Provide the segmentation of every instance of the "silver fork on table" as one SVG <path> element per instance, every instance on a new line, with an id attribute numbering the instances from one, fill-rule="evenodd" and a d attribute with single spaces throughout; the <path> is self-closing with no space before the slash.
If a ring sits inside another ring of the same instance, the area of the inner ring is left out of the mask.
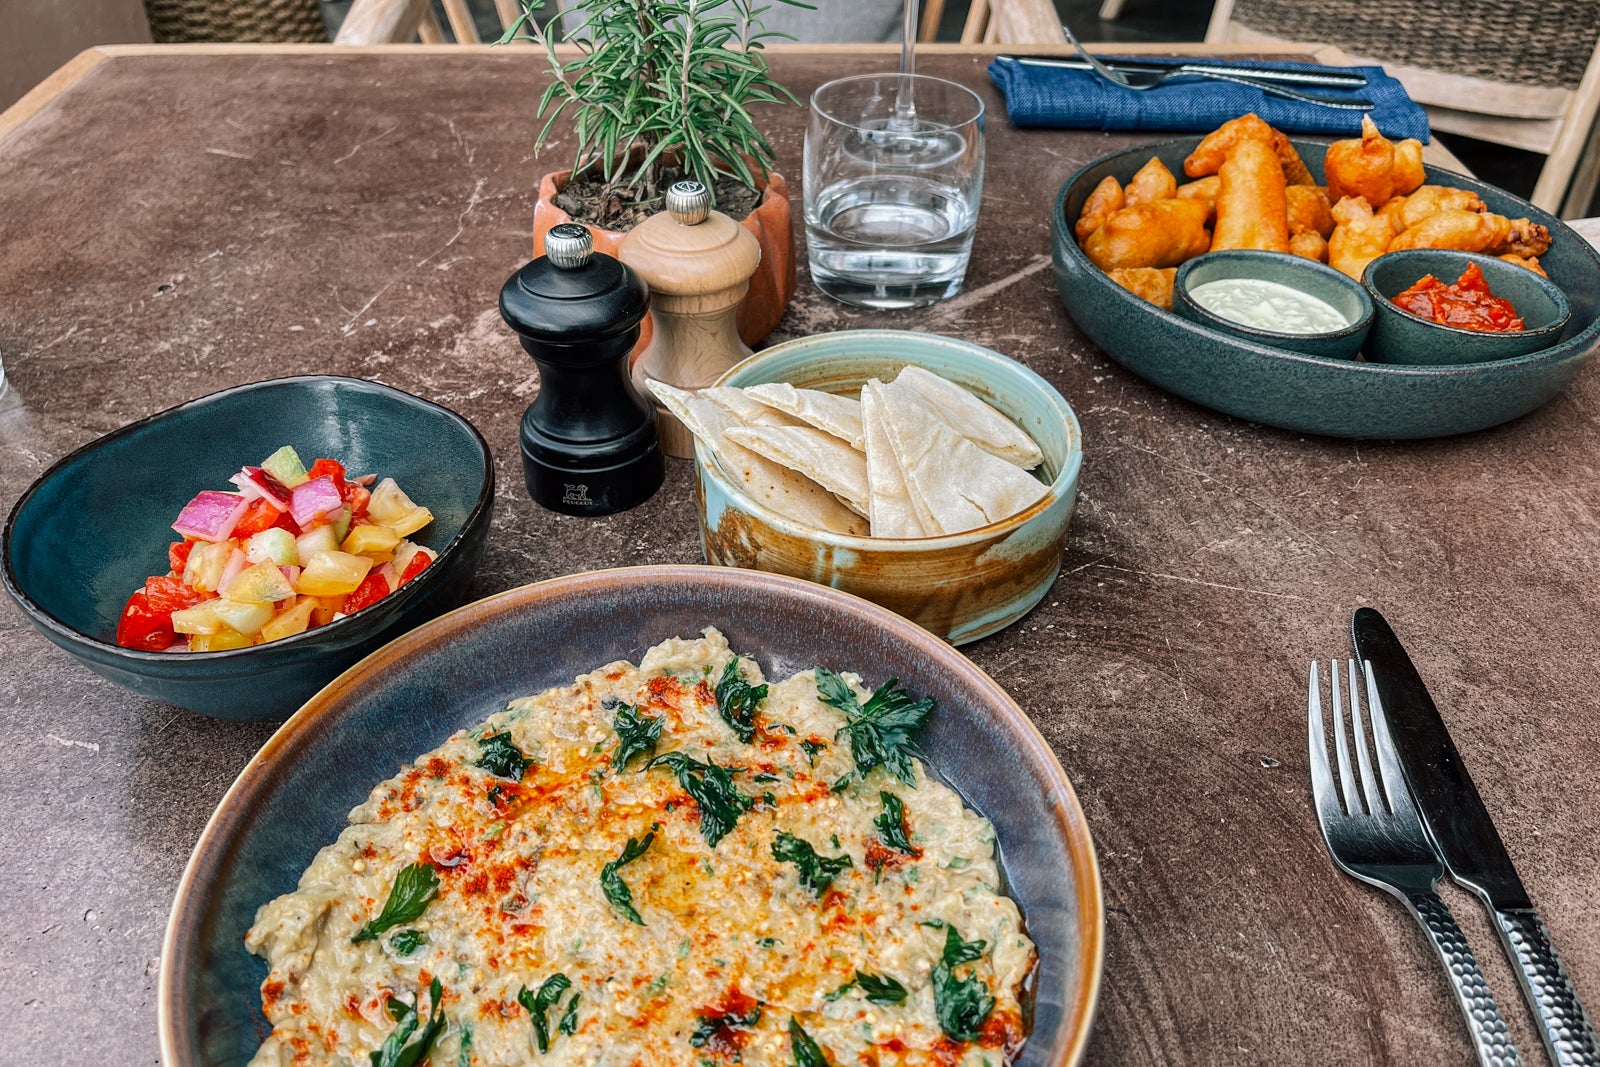
<path id="1" fill-rule="evenodd" d="M 1369 664 L 1365 670 L 1365 686 L 1382 788 L 1381 792 L 1369 758 L 1355 661 L 1346 661 L 1348 685 L 1341 688 L 1339 660 L 1330 661 L 1332 717 L 1340 781 L 1335 785 L 1325 733 L 1317 662 L 1311 664 L 1308 703 L 1310 763 L 1313 793 L 1323 835 L 1335 863 L 1349 875 L 1398 897 L 1421 923 L 1446 970 L 1472 1035 L 1482 1067 L 1509 1067 L 1522 1063 L 1505 1023 L 1460 927 L 1434 889 L 1444 867 L 1432 848 L 1404 781 Z M 1347 692 L 1352 742 L 1347 742 L 1342 688 Z M 1359 789 L 1349 754 L 1353 746 L 1360 775 Z"/>
<path id="2" fill-rule="evenodd" d="M 1091 54 L 1064 23 L 1061 28 L 1068 41 L 1095 72 L 1114 84 L 1130 90 L 1153 89 L 1171 79 L 1195 76 L 1236 83 L 1260 90 L 1266 94 L 1337 109 L 1366 111 L 1373 108 L 1372 101 L 1365 99 L 1341 99 L 1303 92 L 1277 84 L 1221 72 L 1199 65 L 1174 67 L 1168 70 L 1120 70 L 1110 67 Z M 1050 65 L 1048 60 L 1025 59 L 1018 61 L 1038 65 Z"/>

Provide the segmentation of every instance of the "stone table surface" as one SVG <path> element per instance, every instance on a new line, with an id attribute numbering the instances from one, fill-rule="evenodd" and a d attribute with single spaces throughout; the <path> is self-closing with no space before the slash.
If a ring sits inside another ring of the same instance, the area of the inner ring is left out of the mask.
<path id="1" fill-rule="evenodd" d="M 1592 666 L 1599 660 L 1600 374 L 1589 370 L 1549 406 L 1510 425 L 1458 439 L 1393 444 L 1308 438 L 1219 416 L 1162 393 L 1109 361 L 1068 320 L 1053 292 L 1045 224 L 1054 191 L 1079 165 L 1138 137 L 1011 128 L 976 54 L 929 54 L 921 69 L 968 83 L 992 104 L 985 197 L 965 294 L 929 311 L 870 315 L 822 299 L 806 281 L 773 341 L 826 330 L 879 324 L 945 333 L 1005 351 L 1043 375 L 1075 405 L 1087 442 L 1082 491 L 1060 579 L 1040 607 L 1016 626 L 966 649 L 1035 719 L 1077 788 L 1099 851 L 1108 908 L 1104 982 L 1090 1064 L 1462 1064 L 1470 1058 L 1465 1029 L 1421 934 L 1394 901 L 1337 873 L 1323 849 L 1308 796 L 1304 689 L 1307 660 L 1347 654 L 1350 611 L 1379 605 L 1409 644 L 1583 994 L 1600 1007 L 1600 722 Z M 331 372 L 377 379 L 463 411 L 494 445 L 501 492 L 476 596 L 581 569 L 700 559 L 687 464 L 674 462 L 660 495 L 629 514 L 588 521 L 539 511 L 522 489 L 516 426 L 538 383 L 495 311 L 496 288 L 527 256 L 536 176 L 567 162 L 570 140 L 533 152 L 539 72 L 528 53 L 372 54 L 122 54 L 93 66 L 0 144 L 0 343 L 13 390 L 0 411 L 0 508 L 65 452 L 128 421 L 227 386 L 290 373 Z M 90 673 L 38 635 L 8 599 L 0 608 L 0 909 L 0 1060 L 18 1064 L 153 1063 L 159 946 L 171 896 L 191 847 L 218 798 L 274 727 L 223 723 L 133 696 Z M 887 51 L 779 54 L 773 68 L 802 100 L 826 77 L 892 66 Z M 1538 1047 L 1482 914 L 1455 893 L 1458 911 L 1532 1061 Z M 791 107 L 761 117 L 796 190 L 805 112 Z"/>

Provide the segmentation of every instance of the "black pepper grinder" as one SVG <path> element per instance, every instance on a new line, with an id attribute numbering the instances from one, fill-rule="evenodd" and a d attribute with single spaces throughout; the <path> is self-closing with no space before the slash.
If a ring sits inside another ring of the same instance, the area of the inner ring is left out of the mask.
<path id="1" fill-rule="evenodd" d="M 545 237 L 546 255 L 527 264 L 506 282 L 500 293 L 500 311 L 540 370 L 540 392 L 522 420 L 521 445 L 527 486 L 534 500 L 543 507 L 566 514 L 596 516 L 629 509 L 647 500 L 663 484 L 664 470 L 653 410 L 630 381 L 628 359 L 648 308 L 648 287 L 633 270 L 606 254 L 594 252 L 589 229 L 573 222 L 553 226 Z"/>

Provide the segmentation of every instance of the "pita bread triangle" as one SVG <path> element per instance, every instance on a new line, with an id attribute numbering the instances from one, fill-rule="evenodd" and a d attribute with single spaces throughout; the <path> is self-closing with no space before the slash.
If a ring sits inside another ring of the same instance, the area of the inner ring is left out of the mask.
<path id="1" fill-rule="evenodd" d="M 1026 470 L 1031 470 L 1043 461 L 1043 454 L 1034 440 L 1003 414 L 964 388 L 916 365 L 906 365 L 892 383 L 907 388 L 922 397 L 933 411 L 953 429 L 985 451 Z"/>
<path id="2" fill-rule="evenodd" d="M 848 443 L 855 449 L 864 451 L 865 447 L 862 425 L 861 405 L 859 401 L 819 390 L 798 388 L 788 383 L 766 383 L 747 387 L 744 392 L 761 403 L 802 421 Z"/>
<path id="3" fill-rule="evenodd" d="M 890 443 L 883 421 L 881 390 L 884 384 L 874 378 L 863 384 L 860 403 L 865 442 L 871 536 L 889 538 L 915 538 L 927 535 L 908 494 L 903 473 Z"/>

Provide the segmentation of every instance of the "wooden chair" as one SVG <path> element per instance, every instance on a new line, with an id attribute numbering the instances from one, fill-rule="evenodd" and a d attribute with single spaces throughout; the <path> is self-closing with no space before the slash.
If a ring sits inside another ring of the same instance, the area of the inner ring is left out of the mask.
<path id="1" fill-rule="evenodd" d="M 1009 45 L 1065 43 L 1053 0 L 972 0 L 961 39 L 963 43 L 991 42 Z M 334 43 L 356 45 L 406 42 L 419 38 L 425 43 L 441 43 L 447 38 L 429 0 L 355 0 Z M 481 39 L 465 0 L 442 0 L 442 5 L 456 42 L 477 44 Z M 925 0 L 918 37 L 924 42 L 934 41 L 946 0 Z M 520 11 L 517 0 L 493 0 L 502 27 L 515 19 Z"/>
<path id="2" fill-rule="evenodd" d="M 1570 217 L 1585 214 L 1600 174 L 1600 156 L 1591 137 L 1600 103 L 1600 7 L 1591 0 L 1551 0 L 1540 4 L 1515 0 L 1476 0 L 1472 4 L 1435 0 L 1402 5 L 1375 5 L 1367 0 L 1217 0 L 1207 34 L 1207 42 L 1230 43 L 1312 41 L 1337 45 L 1358 62 L 1381 63 L 1427 111 L 1432 128 L 1536 152 L 1547 156 L 1531 199 L 1539 207 Z"/>

